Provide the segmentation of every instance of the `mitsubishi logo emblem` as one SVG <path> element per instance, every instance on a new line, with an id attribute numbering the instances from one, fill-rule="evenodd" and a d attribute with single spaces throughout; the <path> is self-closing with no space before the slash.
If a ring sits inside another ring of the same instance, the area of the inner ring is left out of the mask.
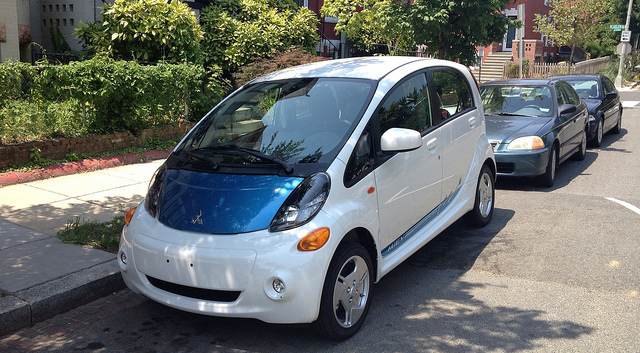
<path id="1" fill-rule="evenodd" d="M 189 222 L 192 224 L 196 224 L 202 225 L 203 223 L 201 218 L 202 214 L 202 213 L 201 209 L 196 215 L 196 218 L 194 218 Z"/>

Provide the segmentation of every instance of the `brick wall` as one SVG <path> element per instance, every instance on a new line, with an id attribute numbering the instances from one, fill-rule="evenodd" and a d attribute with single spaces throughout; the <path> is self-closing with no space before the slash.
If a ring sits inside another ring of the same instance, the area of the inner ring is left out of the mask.
<path id="1" fill-rule="evenodd" d="M 0 145 L 0 168 L 27 163 L 30 161 L 30 157 L 31 151 L 35 148 L 41 150 L 41 158 L 49 158 L 57 160 L 62 159 L 71 152 L 82 154 L 99 153 L 125 149 L 131 147 L 138 147 L 148 142 L 149 138 L 153 138 L 162 141 L 166 141 L 184 136 L 193 126 L 193 123 L 189 123 L 181 126 L 173 127 L 174 126 L 154 129 L 145 129 L 137 137 L 127 132 L 114 134 L 83 137 L 56 139 L 41 141 L 30 142 L 16 145 Z"/>

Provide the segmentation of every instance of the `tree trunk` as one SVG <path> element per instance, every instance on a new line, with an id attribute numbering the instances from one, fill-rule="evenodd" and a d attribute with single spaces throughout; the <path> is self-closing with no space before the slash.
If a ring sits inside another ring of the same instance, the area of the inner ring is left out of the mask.
<path id="1" fill-rule="evenodd" d="M 574 52 L 575 48 L 575 43 L 573 43 L 571 47 L 571 53 L 570 55 L 568 68 L 567 73 L 568 75 L 571 74 L 571 67 L 573 59 Z"/>

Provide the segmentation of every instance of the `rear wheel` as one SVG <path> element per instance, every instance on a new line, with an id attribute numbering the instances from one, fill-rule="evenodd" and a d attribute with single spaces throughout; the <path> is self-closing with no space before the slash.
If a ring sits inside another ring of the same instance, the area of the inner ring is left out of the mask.
<path id="1" fill-rule="evenodd" d="M 557 154 L 557 148 L 555 144 L 554 144 L 550 151 L 549 158 L 545 173 L 539 176 L 538 182 L 542 186 L 549 187 L 553 186 L 555 180 L 555 176 L 558 163 Z"/>
<path id="2" fill-rule="evenodd" d="M 329 266 L 322 293 L 319 315 L 316 326 L 323 335 L 334 340 L 344 340 L 354 335 L 361 327 L 369 310 L 372 290 L 372 266 L 369 254 L 365 248 L 356 242 L 347 242 L 339 246 Z"/>
<path id="3" fill-rule="evenodd" d="M 603 123 L 602 119 L 600 119 L 597 124 L 596 130 L 596 134 L 591 142 L 594 147 L 600 147 L 602 142 L 603 136 Z"/>
<path id="4" fill-rule="evenodd" d="M 619 110 L 618 114 L 618 118 L 616 126 L 614 126 L 613 130 L 612 130 L 614 134 L 619 134 L 621 131 L 621 126 L 622 114 Z"/>
<path id="5" fill-rule="evenodd" d="M 579 147 L 579 150 L 571 157 L 576 160 L 581 161 L 585 159 L 586 155 L 587 141 L 587 137 L 586 130 L 583 130 L 582 137 Z"/>
<path id="6" fill-rule="evenodd" d="M 474 208 L 465 215 L 465 220 L 469 225 L 477 227 L 482 227 L 488 224 L 492 217 L 494 209 L 494 198 L 495 196 L 494 177 L 493 173 L 489 167 L 485 165 L 482 169 L 478 180 L 474 204 Z"/>

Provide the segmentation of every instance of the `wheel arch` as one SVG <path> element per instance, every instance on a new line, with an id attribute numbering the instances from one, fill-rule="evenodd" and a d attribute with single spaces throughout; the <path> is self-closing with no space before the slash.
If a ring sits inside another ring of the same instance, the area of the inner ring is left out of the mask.
<path id="1" fill-rule="evenodd" d="M 339 246 L 344 243 L 349 242 L 354 242 L 358 243 L 364 247 L 367 251 L 369 255 L 372 262 L 374 278 L 374 282 L 378 282 L 378 251 L 373 237 L 371 233 L 365 228 L 359 227 L 351 230 L 344 236 L 340 242 Z"/>

